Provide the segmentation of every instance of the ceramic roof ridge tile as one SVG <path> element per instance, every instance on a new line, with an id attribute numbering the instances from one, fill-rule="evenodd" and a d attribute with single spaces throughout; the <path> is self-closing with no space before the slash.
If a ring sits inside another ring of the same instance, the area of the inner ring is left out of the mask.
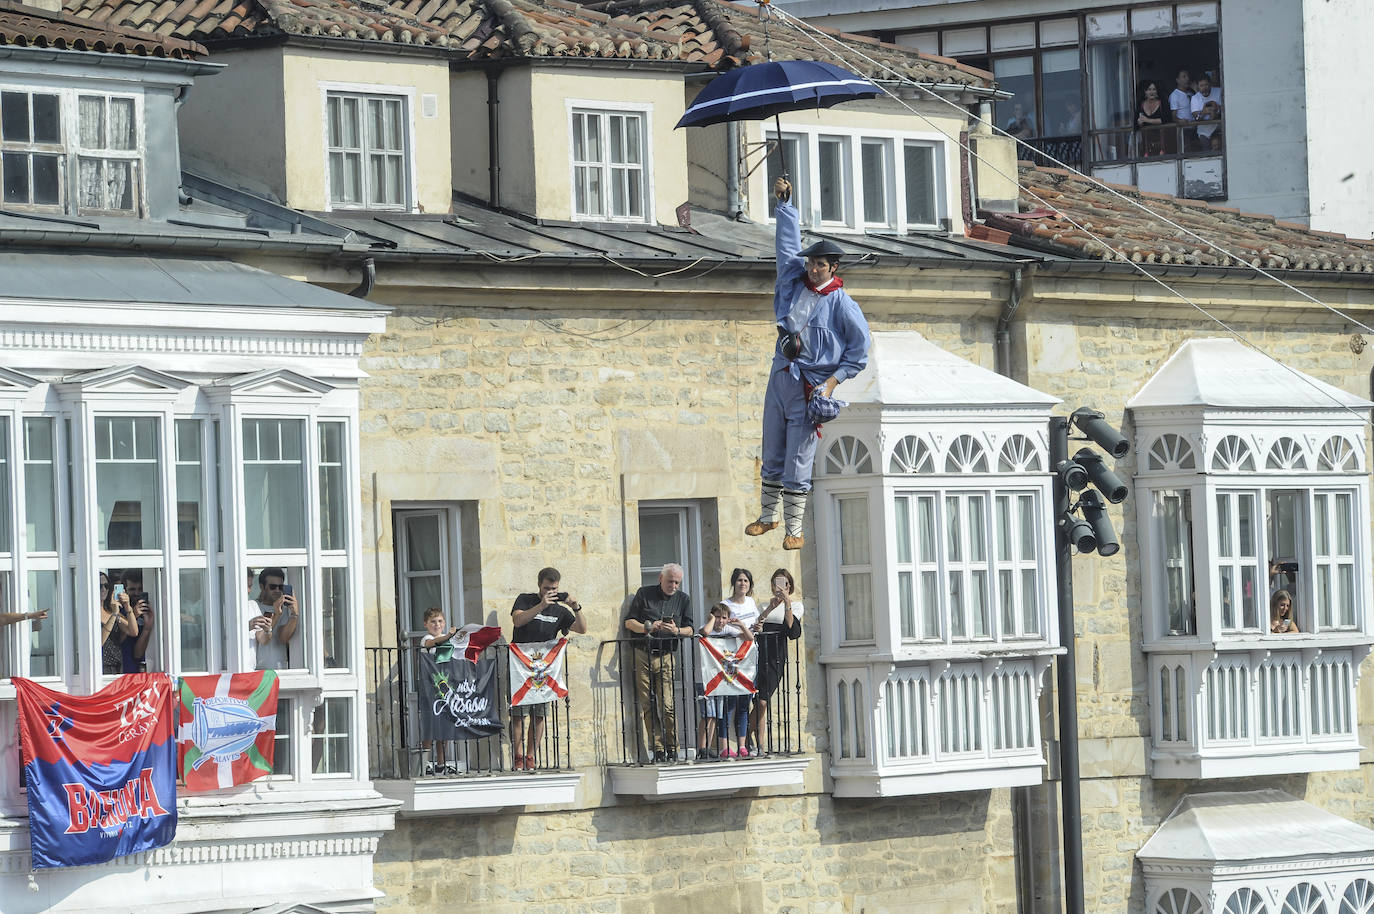
<path id="1" fill-rule="evenodd" d="M 64 11 L 60 12 L 29 6 L 9 0 L 0 0 L 0 44 L 46 47 L 136 56 L 194 59 L 208 53 L 199 43 L 155 33 L 151 30 L 89 19 Z"/>

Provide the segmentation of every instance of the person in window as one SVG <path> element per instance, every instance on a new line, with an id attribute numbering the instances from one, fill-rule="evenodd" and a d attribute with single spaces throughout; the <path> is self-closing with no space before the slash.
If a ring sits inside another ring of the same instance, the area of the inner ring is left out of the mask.
<path id="1" fill-rule="evenodd" d="M 801 620 L 804 610 L 802 602 L 794 599 L 795 581 L 789 570 L 778 568 L 770 579 L 772 598 L 762 611 L 754 627 L 759 650 L 758 673 L 756 681 L 757 692 L 750 721 L 750 739 L 757 753 L 765 752 L 765 745 L 760 739 L 760 732 L 769 732 L 769 708 L 779 684 L 784 680 L 787 661 L 787 640 L 795 641 L 802 636 Z M 766 751 L 772 751 L 771 736 Z"/>
<path id="2" fill-rule="evenodd" d="M 677 760 L 677 732 L 674 697 L 676 658 L 680 639 L 695 634 L 690 617 L 690 597 L 681 588 L 684 570 L 676 562 L 662 566 L 657 584 L 642 586 L 633 597 L 623 626 L 639 640 L 632 649 L 639 742 L 644 753 L 652 752 L 652 762 L 673 762 Z"/>
<path id="3" fill-rule="evenodd" d="M 102 672 L 106 674 L 119 674 L 124 672 L 123 657 L 123 645 L 126 640 L 132 642 L 138 635 L 138 625 L 132 604 L 123 583 L 112 591 L 108 575 L 101 573 L 100 578 L 101 650 Z"/>
<path id="4" fill-rule="evenodd" d="M 1004 127 L 1005 132 L 1020 140 L 1029 139 L 1035 135 L 1035 126 L 1033 117 L 1024 110 L 1022 103 L 1014 101 L 1011 115 Z"/>
<path id="5" fill-rule="evenodd" d="M 1059 123 L 1059 134 L 1066 136 L 1079 136 L 1082 132 L 1082 107 L 1078 100 L 1070 99 L 1066 102 L 1067 116 Z"/>
<path id="6" fill-rule="evenodd" d="M 1220 120 L 1222 116 L 1222 98 L 1221 89 L 1213 86 L 1209 75 L 1205 74 L 1197 80 L 1197 91 L 1190 100 L 1191 119 L 1195 122 L 1203 122 Z M 1199 145 L 1208 147 L 1213 150 L 1220 150 L 1222 146 L 1222 128 L 1216 125 L 1196 127 Z"/>
<path id="7" fill-rule="evenodd" d="M 1278 590 L 1271 596 L 1270 605 L 1270 633 L 1299 633 L 1300 630 L 1293 616 L 1293 610 L 1291 594 L 1286 590 Z"/>
<path id="8" fill-rule="evenodd" d="M 527 644 L 548 642 L 572 632 L 585 635 L 587 627 L 580 603 L 567 592 L 558 592 L 562 574 L 555 568 L 547 567 L 540 570 L 537 577 L 538 592 L 518 594 L 511 609 L 513 626 L 511 644 Z M 534 770 L 537 765 L 537 752 L 543 741 L 548 708 L 546 704 L 514 706 L 510 708 L 511 741 L 514 770 Z"/>
<path id="9" fill-rule="evenodd" d="M 1152 80 L 1144 84 L 1141 97 L 1137 106 L 1135 126 L 1140 138 L 1141 154 L 1146 157 L 1161 155 L 1164 150 L 1164 127 L 1169 121 L 1169 111 L 1160 98 L 1158 84 Z"/>
<path id="10" fill-rule="evenodd" d="M 1186 69 L 1180 69 L 1176 75 L 1176 88 L 1170 93 L 1169 102 L 1173 122 L 1179 124 L 1189 123 L 1192 119 L 1191 100 L 1194 91 L 1190 72 Z M 1195 142 L 1195 135 L 1192 130 L 1178 130 L 1179 142 L 1184 149 L 1191 149 Z"/>
<path id="11" fill-rule="evenodd" d="M 122 644 L 122 673 L 137 673 L 146 671 L 146 653 L 155 624 L 151 601 L 143 586 L 142 572 L 138 569 L 126 569 L 122 575 L 122 582 L 138 623 L 138 636 L 134 639 L 125 639 Z"/>
<path id="12" fill-rule="evenodd" d="M 256 659 L 256 670 L 277 670 L 290 668 L 290 642 L 296 633 L 299 622 L 299 608 L 293 593 L 288 593 L 285 571 L 277 566 L 262 569 L 258 577 L 259 595 L 248 603 L 249 612 L 256 614 L 250 619 L 249 630 L 253 637 Z"/>
<path id="13" fill-rule="evenodd" d="M 831 396 L 837 384 L 858 374 L 866 366 L 870 337 L 867 323 L 858 305 L 843 289 L 843 282 L 835 273 L 843 250 L 832 241 L 820 241 L 802 251 L 798 212 L 790 203 L 792 187 L 785 178 L 778 178 L 773 189 L 776 200 L 776 276 L 774 305 L 778 336 L 765 395 L 763 420 L 760 517 L 746 526 L 745 534 L 756 537 L 778 526 L 780 501 L 785 522 L 784 549 L 795 550 L 803 547 L 802 525 L 811 482 L 817 439 L 817 421 L 810 417 L 808 407 L 834 406 Z"/>

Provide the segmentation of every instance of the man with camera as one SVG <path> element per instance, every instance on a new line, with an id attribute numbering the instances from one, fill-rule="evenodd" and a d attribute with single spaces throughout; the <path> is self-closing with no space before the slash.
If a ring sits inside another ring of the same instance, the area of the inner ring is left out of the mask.
<path id="1" fill-rule="evenodd" d="M 512 608 L 513 630 L 511 644 L 546 643 L 570 632 L 584 634 L 588 630 L 581 605 L 566 592 L 559 591 L 561 573 L 554 567 L 545 567 L 538 572 L 538 592 L 518 594 Z M 543 741 L 548 703 L 511 707 L 511 741 L 515 770 L 535 770 L 537 751 Z M 526 727 L 526 718 L 530 718 L 530 726 Z"/>
<path id="2" fill-rule="evenodd" d="M 284 570 L 277 566 L 262 569 L 258 577 L 259 593 L 255 600 L 249 601 L 249 611 L 257 613 L 250 621 L 249 630 L 253 636 L 256 655 L 256 670 L 289 669 L 291 665 L 289 653 L 290 643 L 298 628 L 300 612 L 291 584 L 287 584 Z"/>
<path id="3" fill-rule="evenodd" d="M 122 651 L 122 672 L 128 673 L 146 672 L 146 652 L 154 629 L 155 621 L 149 594 L 144 590 L 142 571 L 138 569 L 126 569 L 122 575 L 122 581 L 138 626 L 138 634 L 136 638 L 124 640 L 121 645 Z"/>
<path id="4" fill-rule="evenodd" d="M 633 650 L 636 701 L 640 743 L 645 753 L 652 751 L 652 762 L 670 762 L 677 761 L 677 723 L 675 717 L 675 666 L 681 638 L 694 635 L 689 595 L 681 589 L 684 569 L 678 564 L 668 563 L 660 570 L 658 584 L 642 586 L 633 598 L 623 627 L 643 639 Z"/>

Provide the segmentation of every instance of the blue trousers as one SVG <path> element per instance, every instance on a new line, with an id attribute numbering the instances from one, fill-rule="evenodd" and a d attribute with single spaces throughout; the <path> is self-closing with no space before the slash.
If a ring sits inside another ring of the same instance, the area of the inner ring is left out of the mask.
<path id="1" fill-rule="evenodd" d="M 806 412 L 807 403 L 803 381 L 792 377 L 785 367 L 771 373 L 766 390 L 763 419 L 763 437 L 761 477 L 764 482 L 781 483 L 783 490 L 802 493 L 810 491 L 817 440 L 815 426 L 807 421 Z"/>

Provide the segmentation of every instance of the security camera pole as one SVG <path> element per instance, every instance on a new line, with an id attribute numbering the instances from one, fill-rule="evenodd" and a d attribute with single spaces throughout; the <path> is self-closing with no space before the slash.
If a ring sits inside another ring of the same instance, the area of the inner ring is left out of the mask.
<path id="1" fill-rule="evenodd" d="M 1121 549 L 1101 499 L 1117 504 L 1127 498 L 1127 487 L 1107 466 L 1102 456 L 1088 447 L 1080 450 L 1070 459 L 1067 454 L 1071 427 L 1118 459 L 1129 453 L 1129 443 L 1118 431 L 1106 423 L 1102 413 L 1083 407 L 1068 417 L 1051 417 L 1049 427 L 1050 464 L 1053 471 L 1053 515 L 1055 519 L 1055 556 L 1060 633 L 1067 649 L 1057 665 L 1061 800 L 1065 907 L 1067 914 L 1084 914 L 1083 860 L 1076 683 L 1076 642 L 1072 574 L 1073 549 L 1111 557 Z M 1097 489 L 1086 489 L 1090 482 Z"/>

